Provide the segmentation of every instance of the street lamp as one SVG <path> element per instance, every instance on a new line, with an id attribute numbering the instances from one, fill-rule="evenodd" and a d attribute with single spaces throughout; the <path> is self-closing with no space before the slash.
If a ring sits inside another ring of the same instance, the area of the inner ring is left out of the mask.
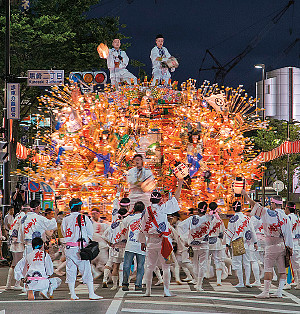
<path id="1" fill-rule="evenodd" d="M 262 120 L 265 121 L 265 64 L 257 64 L 256 63 L 255 68 L 262 69 L 262 111 L 263 109 L 262 116 Z M 262 205 L 265 206 L 265 171 L 263 172 L 262 183 Z"/>

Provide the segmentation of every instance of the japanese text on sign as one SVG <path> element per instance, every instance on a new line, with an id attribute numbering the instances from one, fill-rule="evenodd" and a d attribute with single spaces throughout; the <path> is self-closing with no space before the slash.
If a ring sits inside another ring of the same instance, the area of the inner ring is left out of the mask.
<path id="1" fill-rule="evenodd" d="M 7 83 L 7 119 L 20 119 L 20 84 L 18 83 Z"/>
<path id="2" fill-rule="evenodd" d="M 30 86 L 44 86 L 59 85 L 63 85 L 64 83 L 64 70 L 28 70 L 27 79 L 27 85 Z"/>

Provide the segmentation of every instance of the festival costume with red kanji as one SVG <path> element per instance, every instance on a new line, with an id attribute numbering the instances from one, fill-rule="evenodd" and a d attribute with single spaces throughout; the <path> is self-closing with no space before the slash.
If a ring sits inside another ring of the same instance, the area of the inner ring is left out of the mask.
<path id="1" fill-rule="evenodd" d="M 285 273 L 285 262 L 284 264 L 285 247 L 284 242 L 288 247 L 293 248 L 293 241 L 291 221 L 282 209 L 278 209 L 272 210 L 268 208 L 262 206 L 256 203 L 252 210 L 251 215 L 256 215 L 262 219 L 263 226 L 266 239 L 265 254 L 264 266 L 265 272 L 272 272 L 272 268 L 277 264 L 277 268 L 279 273 Z M 284 237 L 284 241 L 282 237 L 282 233 Z"/>
<path id="2" fill-rule="evenodd" d="M 17 264 L 15 268 L 15 279 L 20 280 L 23 278 L 27 279 L 27 282 L 25 286 L 26 290 L 38 291 L 42 292 L 44 296 L 52 295 L 54 290 L 59 286 L 61 282 L 61 278 L 49 278 L 53 273 L 53 264 L 51 259 L 49 255 L 44 251 L 40 249 L 36 249 L 21 259 Z"/>
<path id="3" fill-rule="evenodd" d="M 168 226 L 167 215 L 176 212 L 180 210 L 178 203 L 175 197 L 171 199 L 161 205 L 157 204 L 153 204 L 147 207 L 143 213 L 141 220 L 141 231 L 139 235 L 139 242 L 143 243 L 147 243 L 147 250 L 145 279 L 146 283 L 146 295 L 150 295 L 151 291 L 152 275 L 155 268 L 159 263 L 161 263 L 163 271 L 164 291 L 165 295 L 170 295 L 169 289 L 171 276 L 170 273 L 170 265 L 167 261 L 173 249 L 169 235 L 171 234 Z"/>
<path id="4" fill-rule="evenodd" d="M 38 237 L 42 237 L 45 231 L 53 230 L 57 228 L 57 223 L 55 219 L 56 218 L 48 219 L 45 217 L 34 212 L 27 212 L 27 213 L 21 220 L 22 236 L 24 241 L 25 247 L 24 256 L 25 256 L 31 252 L 33 251 L 31 243 L 33 238 Z"/>
<path id="5" fill-rule="evenodd" d="M 202 216 L 195 215 L 190 217 L 183 221 L 178 224 L 178 231 L 183 240 L 193 249 L 193 257 L 192 262 L 194 266 L 194 272 L 197 277 L 197 289 L 200 290 L 202 289 L 202 284 L 207 268 L 208 257 L 209 253 L 208 236 L 212 226 L 213 215 L 206 214 Z"/>
<path id="6" fill-rule="evenodd" d="M 246 281 L 246 285 L 250 287 L 251 262 L 256 260 L 252 250 L 254 243 L 257 243 L 257 240 L 255 231 L 249 217 L 244 214 L 238 211 L 234 216 L 230 218 L 227 229 L 225 232 L 225 241 L 227 246 L 231 244 L 231 242 L 238 239 L 242 237 L 244 242 L 245 254 L 237 256 L 232 256 L 232 269 L 237 271 L 237 275 L 239 280 L 239 285 L 244 285 L 243 280 L 243 266 L 244 266 Z"/>
<path id="7" fill-rule="evenodd" d="M 77 268 L 82 275 L 83 283 L 93 282 L 93 277 L 92 277 L 90 261 L 86 260 L 81 260 L 79 254 L 80 248 L 80 244 L 79 240 L 81 236 L 79 225 L 78 227 L 77 216 L 81 214 L 77 212 L 70 212 L 72 213 L 63 218 L 61 226 L 61 231 L 64 236 L 65 240 L 66 269 L 66 283 L 75 282 L 77 275 Z M 91 221 L 89 217 L 81 215 L 81 226 L 82 236 L 85 245 L 89 243 L 89 239 L 92 239 L 93 235 L 93 226 Z"/>

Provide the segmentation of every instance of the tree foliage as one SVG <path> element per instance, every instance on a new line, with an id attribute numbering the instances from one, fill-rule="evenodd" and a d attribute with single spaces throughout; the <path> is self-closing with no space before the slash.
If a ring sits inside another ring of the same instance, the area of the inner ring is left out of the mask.
<path id="1" fill-rule="evenodd" d="M 253 137 L 256 148 L 262 151 L 269 151 L 279 146 L 287 140 L 287 131 L 288 125 L 287 121 L 280 120 L 274 119 L 269 119 L 269 130 L 258 130 L 256 135 Z M 283 181 L 286 187 L 288 183 L 287 168 L 288 157 L 286 155 L 281 157 L 267 163 L 265 165 L 267 169 L 266 172 L 267 185 L 271 185 L 275 180 Z M 300 154 L 292 154 L 289 156 L 290 162 L 290 182 L 292 182 L 293 175 L 300 164 Z M 294 121 L 294 122 L 289 124 L 290 134 L 290 141 L 300 140 L 300 127 L 298 123 Z M 286 189 L 280 193 L 285 197 L 287 193 Z"/>

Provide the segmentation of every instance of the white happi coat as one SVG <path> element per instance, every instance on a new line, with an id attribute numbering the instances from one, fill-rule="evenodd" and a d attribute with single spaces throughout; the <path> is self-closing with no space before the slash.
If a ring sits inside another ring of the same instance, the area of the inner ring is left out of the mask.
<path id="1" fill-rule="evenodd" d="M 208 235 L 211 229 L 212 225 L 213 215 L 206 214 L 202 216 L 194 215 L 179 223 L 177 227 L 179 234 L 185 242 L 195 248 L 203 246 L 208 247 Z"/>
<path id="2" fill-rule="evenodd" d="M 99 244 L 99 249 L 108 248 L 107 242 L 103 240 L 102 236 L 106 230 L 110 227 L 107 223 L 98 222 L 92 219 L 93 229 L 94 230 L 92 240 L 98 242 Z"/>
<path id="3" fill-rule="evenodd" d="M 16 216 L 12 224 L 11 225 L 9 233 L 11 243 L 10 250 L 13 252 L 23 252 L 24 250 L 24 239 L 21 226 L 21 221 L 25 214 L 23 211 L 20 211 Z"/>
<path id="4" fill-rule="evenodd" d="M 209 240 L 209 249 L 212 250 L 220 250 L 223 248 L 222 243 L 222 239 L 224 234 L 225 228 L 224 224 L 222 220 L 219 216 L 220 215 L 214 215 L 211 224 L 211 229 L 208 235 L 209 237 L 208 242 Z"/>
<path id="5" fill-rule="evenodd" d="M 112 84 L 118 83 L 122 80 L 127 81 L 130 85 L 131 81 L 130 82 L 131 78 L 134 79 L 135 84 L 137 83 L 136 78 L 134 75 L 129 72 L 126 68 L 129 62 L 129 59 L 125 51 L 121 50 L 122 49 L 117 50 L 114 48 L 110 49 L 109 50 L 109 54 L 107 60 L 107 65 L 110 71 L 110 78 L 112 82 Z M 120 56 L 123 58 L 122 61 L 117 57 Z M 120 64 L 118 65 L 120 66 L 116 67 L 116 63 Z"/>
<path id="6" fill-rule="evenodd" d="M 37 277 L 41 279 L 33 280 L 29 279 L 27 283 L 27 290 L 41 291 L 49 288 L 49 282 L 50 284 L 48 277 L 53 274 L 53 264 L 51 259 L 49 255 L 44 251 L 40 249 L 36 249 L 21 259 L 17 264 L 14 271 L 15 277 L 17 281 L 27 277 Z"/>
<path id="7" fill-rule="evenodd" d="M 250 214 L 253 216 L 255 215 L 261 218 L 263 223 L 264 233 L 266 237 L 266 251 L 270 243 L 270 242 L 276 238 L 278 239 L 282 239 L 281 232 L 282 231 L 286 245 L 293 248 L 293 242 L 291 222 L 287 215 L 286 215 L 282 209 L 278 209 L 272 210 L 268 208 L 262 206 L 258 204 L 255 204 Z"/>
<path id="8" fill-rule="evenodd" d="M 161 61 L 156 60 L 157 58 L 162 57 L 162 61 L 167 61 L 171 56 L 166 47 L 162 47 L 160 50 L 156 45 L 151 51 L 150 58 L 152 62 L 152 64 L 153 85 L 155 85 L 156 81 L 157 80 L 165 80 L 167 84 L 171 76 L 169 71 L 168 68 L 166 68 L 162 67 Z"/>
<path id="9" fill-rule="evenodd" d="M 55 219 L 56 218 L 48 219 L 45 217 L 34 212 L 27 212 L 27 214 L 21 219 L 21 223 L 22 233 L 24 239 L 25 245 L 25 255 L 32 251 L 31 244 L 32 239 L 36 237 L 42 237 L 42 236 L 44 232 L 49 230 L 53 230 L 57 228 L 57 223 Z"/>
<path id="10" fill-rule="evenodd" d="M 78 242 L 78 240 L 81 236 L 80 229 L 77 220 L 77 216 L 81 214 L 78 212 L 71 212 L 71 213 L 63 218 L 61 225 L 61 229 L 63 236 L 64 234 L 65 241 L 66 243 L 71 242 L 69 243 L 74 242 L 72 243 Z M 94 231 L 92 223 L 89 217 L 87 216 L 81 215 L 81 219 L 82 239 L 83 237 L 85 243 L 89 243 L 89 239 L 92 239 L 93 235 L 93 231 Z"/>
<path id="11" fill-rule="evenodd" d="M 151 170 L 147 169 L 143 167 L 139 170 L 138 171 L 137 167 L 133 167 L 128 171 L 127 176 L 127 181 L 129 185 L 130 189 L 130 193 L 128 197 L 129 197 L 131 204 L 132 208 L 137 201 L 142 201 L 144 204 L 146 208 L 151 205 L 150 200 L 151 192 L 144 192 L 139 184 L 149 178 L 154 178 L 153 174 L 152 174 Z"/>
<path id="12" fill-rule="evenodd" d="M 176 198 L 172 197 L 171 199 L 161 205 L 157 204 L 151 204 L 151 208 L 155 218 L 158 225 L 158 229 L 154 224 L 147 208 L 143 212 L 141 220 L 141 231 L 145 236 L 149 237 L 153 236 L 158 237 L 162 236 L 162 232 L 167 234 L 171 232 L 170 231 L 168 225 L 167 215 L 179 211 L 180 209 Z M 144 242 L 146 241 L 141 241 Z"/>
<path id="13" fill-rule="evenodd" d="M 250 220 L 252 224 L 256 234 L 257 238 L 258 250 L 260 251 L 264 251 L 265 245 L 265 237 L 263 225 L 262 220 L 260 217 L 256 216 L 251 216 L 251 218 Z"/>
<path id="14" fill-rule="evenodd" d="M 247 251 L 247 249 L 251 250 L 253 247 L 253 243 L 257 243 L 257 239 L 255 231 L 249 217 L 240 212 L 237 212 L 234 216 L 230 218 L 227 229 L 225 232 L 225 241 L 228 246 L 231 242 L 241 237 L 243 237 L 244 241 L 244 246 Z"/>
<path id="15" fill-rule="evenodd" d="M 127 237 L 127 243 L 126 241 L 125 251 L 126 251 L 143 255 L 146 255 L 146 252 L 141 250 L 141 244 L 138 240 L 138 236 L 140 231 L 140 226 L 142 213 L 136 213 L 130 215 L 123 219 L 123 220 L 121 224 L 121 231 L 125 229 Z"/>
<path id="16" fill-rule="evenodd" d="M 287 216 L 290 218 L 291 223 L 294 246 L 295 251 L 296 250 L 300 250 L 300 219 L 295 213 L 291 213 Z"/>

